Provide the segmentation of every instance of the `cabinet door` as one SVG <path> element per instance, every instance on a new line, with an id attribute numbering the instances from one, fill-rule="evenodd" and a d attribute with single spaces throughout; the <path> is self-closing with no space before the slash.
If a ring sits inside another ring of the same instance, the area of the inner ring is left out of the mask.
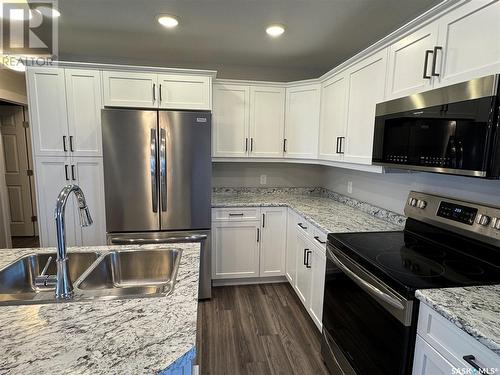
<path id="1" fill-rule="evenodd" d="M 78 184 L 84 193 L 93 221 L 91 226 L 80 228 L 78 221 L 77 223 L 77 231 L 81 233 L 81 246 L 89 246 L 106 245 L 105 209 L 104 190 L 103 165 L 102 158 L 86 158 L 73 158 L 71 174 L 72 180 Z M 78 210 L 75 216 L 79 215 Z"/>
<path id="2" fill-rule="evenodd" d="M 213 223 L 213 262 L 212 266 L 213 272 L 214 279 L 229 279 L 234 278 L 259 277 L 259 252 L 260 230 L 260 220 L 255 221 L 229 222 L 217 222 Z"/>
<path id="3" fill-rule="evenodd" d="M 250 156 L 255 157 L 283 157 L 283 147 L 285 107 L 285 88 L 259 86 L 250 88 Z"/>
<path id="4" fill-rule="evenodd" d="M 28 68 L 27 73 L 27 80 L 30 116 L 33 141 L 33 151 L 35 156 L 62 156 L 69 155 L 69 147 L 67 114 L 66 105 L 65 86 L 64 69 L 54 68 Z"/>
<path id="5" fill-rule="evenodd" d="M 261 209 L 261 224 L 262 232 L 260 248 L 260 277 L 273 276 L 280 276 L 285 274 L 286 219 L 287 213 L 286 208 L 274 207 Z"/>
<path id="6" fill-rule="evenodd" d="M 93 70 L 65 69 L 65 74 L 68 117 L 69 135 L 69 148 L 73 156 L 102 156 L 101 123 L 101 112 L 102 104 L 100 71 Z"/>
<path id="7" fill-rule="evenodd" d="M 309 308 L 309 313 L 319 330 L 322 331 L 322 323 L 323 305 L 325 281 L 326 261 L 325 248 L 321 248 L 316 245 L 312 245 L 312 253 L 310 262 L 312 275 L 311 298 Z"/>
<path id="8" fill-rule="evenodd" d="M 441 60 L 438 52 L 439 77 L 436 86 L 444 86 L 500 72 L 500 0 L 474 0 L 463 5 L 443 16 L 439 21 L 439 46 L 443 47 Z"/>
<path id="9" fill-rule="evenodd" d="M 295 289 L 299 298 L 307 309 L 310 304 L 311 293 L 312 275 L 311 269 L 309 266 L 311 259 L 312 248 L 311 247 L 308 240 L 298 233 L 297 238 L 296 256 L 297 268 Z"/>
<path id="10" fill-rule="evenodd" d="M 286 144 L 284 157 L 292 158 L 313 159 L 317 158 L 320 108 L 320 85 L 309 85 L 307 86 L 294 87 L 286 89 L 286 107 L 285 130 L 285 140 Z"/>
<path id="11" fill-rule="evenodd" d="M 129 107 L 158 108 L 158 100 L 157 75 L 150 73 L 122 72 L 118 71 L 102 71 L 104 105 L 115 107 Z"/>
<path id="12" fill-rule="evenodd" d="M 295 287 L 296 274 L 297 270 L 297 229 L 298 219 L 296 214 L 293 210 L 289 208 L 287 218 L 287 228 L 286 251 L 286 276 L 291 285 Z"/>
<path id="13" fill-rule="evenodd" d="M 247 156 L 249 145 L 249 87 L 245 86 L 217 84 L 213 87 L 214 104 L 213 102 L 213 157 L 243 157 Z"/>
<path id="14" fill-rule="evenodd" d="M 333 77 L 322 84 L 321 95 L 321 115 L 319 141 L 319 158 L 326 160 L 341 160 L 342 156 L 340 148 L 341 137 L 345 137 L 346 119 L 346 107 L 347 81 L 345 73 Z"/>
<path id="15" fill-rule="evenodd" d="M 158 74 L 159 94 L 159 107 L 166 109 L 179 109 L 202 110 L 211 110 L 211 78 L 203 76 L 190 75 Z"/>
<path id="16" fill-rule="evenodd" d="M 355 65 L 348 73 L 349 84 L 348 107 L 347 135 L 346 140 L 344 160 L 348 162 L 364 164 L 371 164 L 372 156 L 375 113 L 376 104 L 384 100 L 386 69 L 386 63 L 387 49 L 383 50 Z"/>
<path id="17" fill-rule="evenodd" d="M 418 335 L 417 334 L 412 375 L 447 375 L 452 374 L 455 367 Z"/>
<path id="18" fill-rule="evenodd" d="M 62 157 L 38 157 L 35 161 L 35 171 L 36 193 L 38 209 L 38 221 L 41 247 L 53 247 L 57 245 L 56 229 L 55 225 L 54 212 L 57 197 L 60 191 L 63 187 L 71 182 L 70 159 Z M 77 223 L 75 216 L 75 207 L 76 203 L 73 194 L 68 199 L 65 216 L 66 242 L 67 246 L 75 246 L 80 244 L 80 238 L 77 234 L 76 227 Z"/>
<path id="19" fill-rule="evenodd" d="M 437 43 L 438 27 L 437 21 L 416 31 L 410 35 L 396 42 L 389 47 L 388 71 L 387 84 L 387 98 L 392 99 L 424 91 L 431 89 L 432 78 L 431 74 L 434 49 Z M 427 53 L 426 51 L 432 51 Z"/>

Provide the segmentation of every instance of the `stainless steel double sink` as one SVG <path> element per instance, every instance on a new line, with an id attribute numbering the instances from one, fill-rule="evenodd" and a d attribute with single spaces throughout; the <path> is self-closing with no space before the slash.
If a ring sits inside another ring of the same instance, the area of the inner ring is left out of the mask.
<path id="1" fill-rule="evenodd" d="M 147 249 L 117 250 L 98 252 L 69 252 L 67 255 L 69 259 L 69 273 L 74 286 L 74 297 L 71 301 L 102 299 L 135 298 L 165 296 L 173 290 L 182 253 L 182 249 L 173 249 Z M 56 274 L 56 253 L 38 253 L 24 256 L 0 270 L 0 305 L 37 304 L 59 302 L 55 297 L 54 289 L 45 288 L 41 289 L 35 285 L 35 277 L 40 275 L 50 256 L 52 259 L 46 273 Z"/>

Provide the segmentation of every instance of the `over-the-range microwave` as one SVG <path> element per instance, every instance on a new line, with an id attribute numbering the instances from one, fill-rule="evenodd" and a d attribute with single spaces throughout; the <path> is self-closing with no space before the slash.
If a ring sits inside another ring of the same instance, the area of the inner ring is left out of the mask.
<path id="1" fill-rule="evenodd" d="M 499 111 L 500 102 L 499 87 L 499 75 L 492 75 L 378 104 L 376 105 L 376 113 L 372 163 L 376 165 L 413 170 L 496 179 L 500 179 L 500 134 Z"/>

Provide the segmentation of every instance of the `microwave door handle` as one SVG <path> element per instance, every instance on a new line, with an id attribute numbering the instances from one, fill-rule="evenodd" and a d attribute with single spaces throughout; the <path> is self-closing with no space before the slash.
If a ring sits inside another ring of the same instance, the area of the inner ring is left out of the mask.
<path id="1" fill-rule="evenodd" d="M 358 286 L 369 294 L 385 302 L 391 306 L 399 310 L 404 310 L 404 305 L 398 300 L 383 292 L 377 288 L 361 278 L 352 271 L 346 266 L 329 250 L 328 255 L 331 260 L 350 278 L 355 282 Z"/>
<path id="2" fill-rule="evenodd" d="M 164 128 L 160 128 L 160 182 L 161 208 L 162 212 L 167 212 L 167 185 L 166 166 L 167 162 L 166 157 L 166 132 Z"/>
<path id="3" fill-rule="evenodd" d="M 157 167 L 156 163 L 157 153 L 157 133 L 156 129 L 151 129 L 150 148 L 150 168 L 151 180 L 152 202 L 152 209 L 154 213 L 158 212 L 158 197 L 157 174 Z"/>

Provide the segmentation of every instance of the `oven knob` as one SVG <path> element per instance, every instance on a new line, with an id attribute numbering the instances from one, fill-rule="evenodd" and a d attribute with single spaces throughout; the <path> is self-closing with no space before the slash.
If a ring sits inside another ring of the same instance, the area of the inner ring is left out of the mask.
<path id="1" fill-rule="evenodd" d="M 417 206 L 419 209 L 423 209 L 427 206 L 427 202 L 423 200 L 419 200 Z"/>
<path id="2" fill-rule="evenodd" d="M 476 221 L 479 225 L 486 226 L 490 223 L 491 219 L 489 216 L 485 215 L 479 214 Z"/>

